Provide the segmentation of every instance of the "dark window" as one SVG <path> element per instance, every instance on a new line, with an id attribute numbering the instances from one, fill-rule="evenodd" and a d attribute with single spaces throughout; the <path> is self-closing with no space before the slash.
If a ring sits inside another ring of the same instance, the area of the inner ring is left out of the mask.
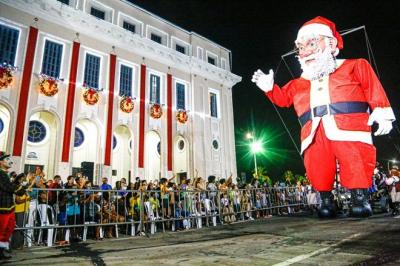
<path id="1" fill-rule="evenodd" d="M 215 150 L 218 150 L 219 146 L 219 142 L 217 140 L 213 140 L 212 145 Z"/>
<path id="2" fill-rule="evenodd" d="M 160 156 L 161 154 L 161 144 L 162 143 L 158 142 L 157 147 L 157 151 Z"/>
<path id="3" fill-rule="evenodd" d="M 92 88 L 99 89 L 99 82 L 100 62 L 100 57 L 89 54 L 86 54 L 85 70 L 84 75 L 84 83 L 88 86 Z"/>
<path id="4" fill-rule="evenodd" d="M 117 144 L 117 139 L 113 134 L 113 143 L 112 144 L 113 150 L 116 148 Z"/>
<path id="5" fill-rule="evenodd" d="M 132 88 L 132 72 L 133 72 L 132 68 L 124 65 L 121 65 L 120 72 L 120 90 L 119 95 L 122 96 L 132 96 L 132 92 L 131 94 Z"/>
<path id="6" fill-rule="evenodd" d="M 176 83 L 176 100 L 177 98 L 176 108 L 179 109 L 185 110 L 185 88 L 184 84 L 178 83 Z"/>
<path id="7" fill-rule="evenodd" d="M 150 76 L 150 102 L 160 104 L 160 77 L 152 74 Z"/>
<path id="8" fill-rule="evenodd" d="M 79 128 L 76 127 L 75 129 L 74 146 L 74 147 L 78 147 L 82 145 L 85 139 L 85 137 L 83 131 Z"/>
<path id="9" fill-rule="evenodd" d="M 180 45 L 176 44 L 176 51 L 180 52 L 181 53 L 186 54 L 185 47 Z"/>
<path id="10" fill-rule="evenodd" d="M 182 140 L 181 139 L 178 143 L 178 149 L 182 151 L 183 150 L 185 146 L 185 142 Z"/>
<path id="11" fill-rule="evenodd" d="M 216 62 L 215 58 L 209 57 L 208 58 L 208 63 L 213 64 L 211 65 L 216 65 L 215 60 Z"/>
<path id="12" fill-rule="evenodd" d="M 44 125 L 44 124 L 39 121 L 35 120 L 33 120 L 29 122 L 28 137 L 28 141 L 36 143 L 40 142 L 44 140 L 46 136 L 46 129 Z"/>
<path id="13" fill-rule="evenodd" d="M 15 65 L 15 60 L 18 41 L 19 33 L 19 31 L 17 30 L 0 24 L 0 64 L 6 63 L 11 65 Z"/>
<path id="14" fill-rule="evenodd" d="M 123 28 L 134 33 L 136 32 L 136 26 L 133 24 L 129 23 L 125 21 L 123 23 Z"/>
<path id="15" fill-rule="evenodd" d="M 42 73 L 49 76 L 56 78 L 59 78 L 60 72 L 62 54 L 63 48 L 61 44 L 57 44 L 57 43 L 46 40 L 44 49 L 42 67 Z"/>
<path id="16" fill-rule="evenodd" d="M 162 37 L 158 35 L 151 33 L 151 40 L 153 41 L 161 44 L 162 42 Z"/>
<path id="17" fill-rule="evenodd" d="M 217 102 L 217 95 L 214 93 L 210 93 L 210 113 L 212 117 L 218 117 Z"/>
<path id="18" fill-rule="evenodd" d="M 96 8 L 92 7 L 91 8 L 90 14 L 100 19 L 104 20 L 105 18 L 105 12 Z"/>
<path id="19" fill-rule="evenodd" d="M 4 123 L 2 119 L 0 117 L 0 133 L 2 133 L 4 129 Z"/>
<path id="20" fill-rule="evenodd" d="M 64 4 L 69 5 L 69 0 L 56 0 Z"/>

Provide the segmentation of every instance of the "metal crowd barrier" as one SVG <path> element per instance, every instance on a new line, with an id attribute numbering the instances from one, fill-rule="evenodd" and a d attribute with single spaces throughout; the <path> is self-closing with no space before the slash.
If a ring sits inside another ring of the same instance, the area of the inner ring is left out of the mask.
<path id="1" fill-rule="evenodd" d="M 88 189 L 55 189 L 35 188 L 29 193 L 31 197 L 29 203 L 25 204 L 25 211 L 17 216 L 17 231 L 23 232 L 24 244 L 29 247 L 33 245 L 44 245 L 51 246 L 77 240 L 86 241 L 88 237 L 95 239 L 101 239 L 105 237 L 117 237 L 121 234 L 128 236 L 134 236 L 148 233 L 153 234 L 159 231 L 165 232 L 167 230 L 175 231 L 206 226 L 216 226 L 221 224 L 258 219 L 274 215 L 288 214 L 305 210 L 318 204 L 318 194 L 296 187 L 232 189 L 212 191 L 208 190 L 169 190 L 165 192 L 158 190 L 110 190 Z"/>

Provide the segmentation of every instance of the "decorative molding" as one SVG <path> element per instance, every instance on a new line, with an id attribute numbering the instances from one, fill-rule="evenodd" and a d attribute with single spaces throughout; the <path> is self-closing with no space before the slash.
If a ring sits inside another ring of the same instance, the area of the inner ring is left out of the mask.
<path id="1" fill-rule="evenodd" d="M 228 71 L 207 63 L 192 56 L 188 56 L 178 52 L 173 49 L 159 45 L 148 39 L 141 37 L 136 34 L 131 34 L 121 27 L 106 21 L 100 20 L 82 11 L 69 6 L 64 5 L 55 0 L 0 0 L 1 3 L 17 9 L 23 12 L 29 11 L 28 15 L 35 16 L 50 21 L 63 27 L 68 24 L 68 29 L 85 34 L 91 37 L 118 47 L 138 54 L 143 57 L 159 62 L 187 73 L 199 75 L 222 84 L 226 87 L 231 87 L 240 82 L 242 78 Z"/>

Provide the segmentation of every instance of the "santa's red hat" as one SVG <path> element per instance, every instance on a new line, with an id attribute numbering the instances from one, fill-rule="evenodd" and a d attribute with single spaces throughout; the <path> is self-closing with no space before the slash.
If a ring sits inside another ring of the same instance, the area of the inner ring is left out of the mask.
<path id="1" fill-rule="evenodd" d="M 297 39 L 296 37 L 296 42 L 303 38 L 304 37 L 312 35 L 320 35 L 328 37 L 332 37 L 336 38 L 337 42 L 337 48 L 342 50 L 343 46 L 343 40 L 341 36 L 337 30 L 336 29 L 336 25 L 331 21 L 323 17 L 319 16 L 315 18 L 310 20 L 303 24 L 303 25 L 298 32 Z"/>

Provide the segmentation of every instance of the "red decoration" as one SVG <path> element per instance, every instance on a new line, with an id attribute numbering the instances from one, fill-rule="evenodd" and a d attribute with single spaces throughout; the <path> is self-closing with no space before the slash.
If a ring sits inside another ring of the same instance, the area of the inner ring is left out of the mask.
<path id="1" fill-rule="evenodd" d="M 95 105 L 99 100 L 99 94 L 97 90 L 93 88 L 87 87 L 84 83 L 84 90 L 83 97 L 85 101 L 88 105 Z"/>
<path id="2" fill-rule="evenodd" d="M 134 107 L 134 99 L 131 98 L 133 97 L 127 96 L 123 96 L 120 102 L 120 108 L 123 112 L 127 113 L 131 113 L 133 111 Z"/>
<path id="3" fill-rule="evenodd" d="M 187 122 L 188 118 L 187 111 L 185 110 L 178 110 L 176 117 L 178 121 L 179 122 L 183 124 Z"/>
<path id="4" fill-rule="evenodd" d="M 150 113 L 151 117 L 155 119 L 159 119 L 162 115 L 162 108 L 160 104 L 155 103 L 151 106 L 150 111 Z"/>
<path id="5" fill-rule="evenodd" d="M 52 77 L 42 74 L 40 76 L 41 81 L 39 83 L 39 88 L 40 92 L 49 97 L 51 97 L 58 93 L 58 80 Z"/>
<path id="6" fill-rule="evenodd" d="M 9 87 L 12 83 L 14 78 L 13 77 L 12 72 L 16 69 L 10 65 L 8 65 L 4 64 L 0 66 L 0 89 L 4 89 Z"/>

